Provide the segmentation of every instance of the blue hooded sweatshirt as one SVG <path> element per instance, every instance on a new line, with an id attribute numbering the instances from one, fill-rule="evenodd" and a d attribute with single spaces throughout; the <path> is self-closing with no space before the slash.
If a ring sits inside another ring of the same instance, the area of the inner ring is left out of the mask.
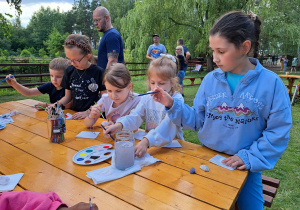
<path id="1" fill-rule="evenodd" d="M 167 112 L 170 118 L 176 125 L 181 126 L 185 129 L 191 129 L 198 132 L 198 138 L 202 144 L 214 150 L 231 155 L 236 155 L 240 157 L 246 165 L 246 169 L 254 172 L 272 169 L 288 145 L 290 131 L 292 124 L 290 101 L 287 90 L 281 79 L 274 73 L 264 68 L 257 59 L 249 58 L 256 68 L 248 71 L 238 84 L 233 94 L 232 94 L 224 72 L 219 68 L 206 75 L 196 95 L 193 103 L 193 107 L 190 107 L 181 101 L 174 98 L 174 104 Z"/>

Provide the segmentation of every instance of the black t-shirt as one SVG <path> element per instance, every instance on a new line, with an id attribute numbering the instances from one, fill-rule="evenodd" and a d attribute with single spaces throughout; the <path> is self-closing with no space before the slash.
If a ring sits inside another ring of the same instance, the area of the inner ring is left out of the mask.
<path id="1" fill-rule="evenodd" d="M 184 70 L 185 60 L 184 56 L 182 55 L 177 55 L 178 61 L 179 59 L 180 69 L 178 70 Z"/>
<path id="2" fill-rule="evenodd" d="M 46 83 L 36 88 L 43 94 L 47 94 L 45 93 L 49 94 L 50 102 L 50 103 L 54 103 L 58 101 L 63 97 L 64 97 L 65 93 L 65 89 L 63 88 L 59 90 L 57 90 L 55 86 L 50 82 Z"/>
<path id="3" fill-rule="evenodd" d="M 66 69 L 61 85 L 63 87 L 66 89 L 71 90 L 73 102 L 73 107 L 71 108 L 75 111 L 84 111 L 88 109 L 92 105 L 100 99 L 99 91 L 107 90 L 104 85 L 103 80 L 104 70 L 100 67 L 96 65 L 92 64 L 88 69 L 84 70 L 77 70 L 74 66 L 70 66 Z"/>

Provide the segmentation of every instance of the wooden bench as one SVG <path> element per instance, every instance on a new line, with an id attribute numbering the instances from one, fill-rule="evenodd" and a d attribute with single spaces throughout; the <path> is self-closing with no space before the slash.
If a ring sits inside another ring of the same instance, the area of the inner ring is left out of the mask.
<path id="1" fill-rule="evenodd" d="M 278 187 L 279 187 L 280 181 L 280 180 L 270 177 L 269 177 L 262 175 L 263 190 L 263 194 L 264 202 L 265 200 L 264 206 L 269 207 L 271 207 L 273 201 L 276 195 Z"/>
<path id="2" fill-rule="evenodd" d="M 195 84 L 194 83 L 195 79 L 200 78 L 201 79 L 201 83 L 204 77 L 186 77 L 183 79 L 189 79 L 191 82 L 190 86 L 194 86 Z"/>
<path id="3" fill-rule="evenodd" d="M 273 206 L 272 205 L 272 203 L 276 195 L 278 187 L 279 187 L 280 181 L 280 180 L 270 177 L 262 175 L 263 192 L 264 206 L 269 207 Z M 237 203 L 236 202 L 234 210 L 239 210 Z"/>

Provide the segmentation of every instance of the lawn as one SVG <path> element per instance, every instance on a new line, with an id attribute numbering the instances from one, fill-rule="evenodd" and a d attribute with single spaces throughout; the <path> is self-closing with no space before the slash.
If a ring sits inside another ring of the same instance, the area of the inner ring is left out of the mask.
<path id="1" fill-rule="evenodd" d="M 300 208 L 300 142 L 299 138 L 300 134 L 300 102 L 294 105 L 296 106 L 292 106 L 293 126 L 291 130 L 289 144 L 287 149 L 279 160 L 274 169 L 269 171 L 264 171 L 263 174 L 269 176 L 279 179 L 281 182 L 276 196 L 271 209 L 291 209 L 291 210 Z M 27 98 L 21 95 L 15 91 L 11 89 L 0 89 L 0 103 L 10 101 L 19 100 Z M 133 80 L 134 87 L 134 91 L 139 93 L 143 93 L 147 91 L 147 83 L 145 77 L 134 77 Z M 194 86 L 188 86 L 184 87 L 185 101 L 187 104 L 192 105 L 194 97 L 200 85 L 196 85 Z M 185 140 L 193 143 L 200 144 L 198 140 L 196 132 L 189 130 L 185 130 L 184 133 Z M 30 98 L 42 101 L 49 102 L 48 95 L 43 95 Z M 206 72 L 199 73 L 191 72 L 187 72 L 186 77 L 200 76 L 204 76 Z M 184 80 L 184 84 L 186 85 L 190 84 L 190 80 Z M 283 82 L 287 85 L 287 81 L 284 78 Z M 196 80 L 195 83 L 200 83 L 200 80 Z"/>

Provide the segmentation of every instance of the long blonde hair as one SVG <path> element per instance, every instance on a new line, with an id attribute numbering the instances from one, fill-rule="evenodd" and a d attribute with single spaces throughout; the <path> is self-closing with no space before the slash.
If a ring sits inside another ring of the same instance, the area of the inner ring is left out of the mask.
<path id="1" fill-rule="evenodd" d="M 170 58 L 163 56 L 152 61 L 150 64 L 147 72 L 148 82 L 149 84 L 150 79 L 153 74 L 155 74 L 160 78 L 166 81 L 169 80 L 171 80 L 171 84 L 172 86 L 171 91 L 171 95 L 173 95 L 177 90 L 177 93 L 180 89 L 180 87 L 178 83 L 178 77 L 177 77 L 179 69 L 178 66 L 178 60 L 175 56 L 174 58 L 176 59 L 176 62 L 175 62 Z"/>

